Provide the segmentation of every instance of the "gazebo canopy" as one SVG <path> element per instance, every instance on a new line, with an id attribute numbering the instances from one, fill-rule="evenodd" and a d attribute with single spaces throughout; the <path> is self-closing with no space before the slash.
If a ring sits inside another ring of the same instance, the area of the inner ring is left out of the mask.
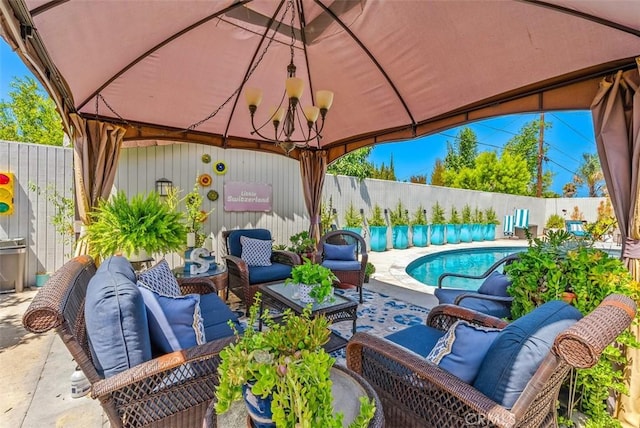
<path id="1" fill-rule="evenodd" d="M 306 82 L 301 104 L 310 105 L 317 89 L 330 89 L 336 94 L 320 140 L 313 140 L 312 147 L 328 148 L 328 162 L 353 149 L 385 141 L 394 141 L 427 134 L 465 122 L 499 114 L 554 109 L 582 109 L 590 106 L 602 76 L 615 70 L 634 67 L 634 57 L 640 55 L 640 1 L 567 0 L 527 1 L 294 0 L 296 11 L 294 25 L 296 74 Z M 39 77 L 58 104 L 68 128 L 70 112 L 125 126 L 125 144 L 152 144 L 161 140 L 198 142 L 228 148 L 239 148 L 284 153 L 280 148 L 252 134 L 250 116 L 242 93 L 245 86 L 261 87 L 265 98 L 256 115 L 259 123 L 267 122 L 269 104 L 278 104 L 283 95 L 286 67 L 290 63 L 291 16 L 280 22 L 288 3 L 274 0 L 158 1 L 1 0 L 2 35 Z"/>

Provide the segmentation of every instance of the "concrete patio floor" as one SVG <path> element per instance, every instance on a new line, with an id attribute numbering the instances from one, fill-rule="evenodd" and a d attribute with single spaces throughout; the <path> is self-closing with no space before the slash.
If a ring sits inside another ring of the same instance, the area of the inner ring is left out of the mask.
<path id="1" fill-rule="evenodd" d="M 75 399 L 71 397 L 70 377 L 76 366 L 63 343 L 54 332 L 38 335 L 26 332 L 22 326 L 21 317 L 38 289 L 27 289 L 22 293 L 0 294 L 0 384 L 3 388 L 3 397 L 0 409 L 0 427 L 15 428 L 63 427 L 78 428 L 108 427 L 109 423 L 99 403 L 88 396 Z M 376 272 L 365 287 L 423 307 L 431 308 L 438 302 L 433 293 L 433 288 L 420 283 L 407 275 L 405 269 L 410 262 L 424 255 L 445 250 L 487 246 L 526 246 L 526 241 L 516 239 L 453 245 L 433 246 L 421 248 L 414 247 L 404 250 L 390 250 L 383 252 L 369 252 L 369 260 L 376 266 Z"/>

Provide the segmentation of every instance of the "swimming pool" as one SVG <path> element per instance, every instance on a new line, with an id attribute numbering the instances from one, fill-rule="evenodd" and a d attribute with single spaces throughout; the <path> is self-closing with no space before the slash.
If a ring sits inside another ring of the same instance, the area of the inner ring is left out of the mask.
<path id="1" fill-rule="evenodd" d="M 411 262 L 406 268 L 406 272 L 415 279 L 427 285 L 436 286 L 439 276 L 443 273 L 462 273 L 472 275 L 481 275 L 494 263 L 510 254 L 526 250 L 526 247 L 494 247 L 474 248 L 450 250 L 424 256 Z M 472 290 L 476 290 L 483 281 L 457 278 L 447 278 L 442 285 L 451 288 L 460 288 Z"/>

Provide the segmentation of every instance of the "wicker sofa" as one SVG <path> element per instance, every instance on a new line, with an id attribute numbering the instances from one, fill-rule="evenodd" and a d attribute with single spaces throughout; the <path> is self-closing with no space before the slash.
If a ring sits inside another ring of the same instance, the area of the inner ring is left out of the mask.
<path id="1" fill-rule="evenodd" d="M 233 341 L 233 337 L 211 341 L 205 344 L 167 354 L 142 363 L 106 379 L 100 377 L 92 360 L 86 332 L 84 310 L 87 286 L 97 270 L 93 260 L 87 256 L 79 256 L 68 262 L 56 272 L 34 298 L 23 317 L 23 324 L 30 332 L 41 333 L 55 329 L 90 382 L 92 397 L 99 399 L 113 427 L 178 427 L 201 426 L 208 406 L 212 399 L 218 382 L 217 369 L 219 362 L 219 352 L 229 343 Z M 180 287 L 183 294 L 195 293 L 204 294 L 215 292 L 215 286 L 207 279 L 180 281 Z"/>
<path id="2" fill-rule="evenodd" d="M 384 407 L 386 427 L 450 427 L 454 428 L 467 426 L 488 427 L 540 427 L 557 426 L 556 406 L 561 385 L 571 368 L 589 368 L 597 362 L 603 349 L 612 342 L 631 322 L 636 312 L 636 305 L 629 297 L 611 294 L 595 310 L 558 334 L 552 346 L 512 407 L 506 408 L 450 373 L 429 362 L 422 356 L 386 339 L 372 336 L 366 333 L 356 333 L 347 345 L 347 366 L 361 375 L 374 387 Z M 478 312 L 452 305 L 441 305 L 434 308 L 429 315 L 426 326 L 445 331 L 458 320 L 466 320 L 474 324 L 503 329 L 508 325 L 505 321 Z"/>

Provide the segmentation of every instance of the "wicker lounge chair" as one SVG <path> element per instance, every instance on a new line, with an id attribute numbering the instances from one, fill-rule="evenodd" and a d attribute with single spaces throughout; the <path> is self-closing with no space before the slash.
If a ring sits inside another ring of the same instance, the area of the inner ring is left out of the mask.
<path id="1" fill-rule="evenodd" d="M 384 405 L 386 427 L 450 427 L 455 428 L 467 426 L 516 427 L 540 427 L 557 426 L 556 405 L 561 384 L 572 367 L 585 368 L 593 366 L 598 360 L 603 349 L 613 341 L 631 322 L 636 311 L 635 303 L 626 296 L 610 295 L 593 312 L 563 331 L 556 337 L 553 347 L 510 409 L 505 408 L 470 385 L 437 366 L 426 361 L 423 357 L 388 340 L 363 333 L 354 334 L 347 347 L 347 366 L 360 374 L 374 387 Z M 465 319 L 477 324 L 502 328 L 508 325 L 505 321 L 453 305 L 441 305 L 432 310 L 427 321 L 427 325 L 444 331 L 458 319 Z"/>
<path id="2" fill-rule="evenodd" d="M 331 269 L 333 273 L 337 276 L 341 284 L 355 286 L 359 292 L 359 302 L 363 303 L 363 296 L 362 292 L 368 255 L 364 239 L 358 234 L 354 232 L 346 230 L 337 230 L 329 232 L 321 237 L 317 246 L 316 261 Z M 325 251 L 325 244 L 329 244 L 335 246 L 343 246 L 352 245 L 354 250 L 346 252 L 339 249 L 339 247 L 330 247 L 336 251 Z M 338 259 L 332 259 L 333 256 L 338 257 Z"/>
<path id="3" fill-rule="evenodd" d="M 271 259 L 272 266 L 250 266 L 241 258 L 242 248 L 240 240 L 241 236 L 262 240 L 271 240 L 271 232 L 265 229 L 235 229 L 223 231 L 222 235 L 224 240 L 226 254 L 225 258 L 227 266 L 229 282 L 228 289 L 242 301 L 248 309 L 252 304 L 259 285 L 266 284 L 280 283 L 290 276 L 292 266 L 300 264 L 301 260 L 299 256 L 293 252 L 281 250 L 272 250 Z"/>
<path id="4" fill-rule="evenodd" d="M 201 426 L 208 406 L 213 398 L 218 379 L 217 371 L 220 350 L 235 338 L 230 337 L 161 356 L 133 367 L 106 379 L 100 377 L 92 361 L 85 327 L 84 306 L 87 287 L 97 268 L 89 256 L 79 256 L 70 261 L 57 271 L 35 297 L 23 317 L 23 323 L 26 329 L 37 334 L 55 329 L 90 382 L 92 397 L 99 399 L 113 427 L 188 427 Z M 192 279 L 180 284 L 183 294 L 194 293 L 204 294 L 217 291 L 209 279 Z"/>

